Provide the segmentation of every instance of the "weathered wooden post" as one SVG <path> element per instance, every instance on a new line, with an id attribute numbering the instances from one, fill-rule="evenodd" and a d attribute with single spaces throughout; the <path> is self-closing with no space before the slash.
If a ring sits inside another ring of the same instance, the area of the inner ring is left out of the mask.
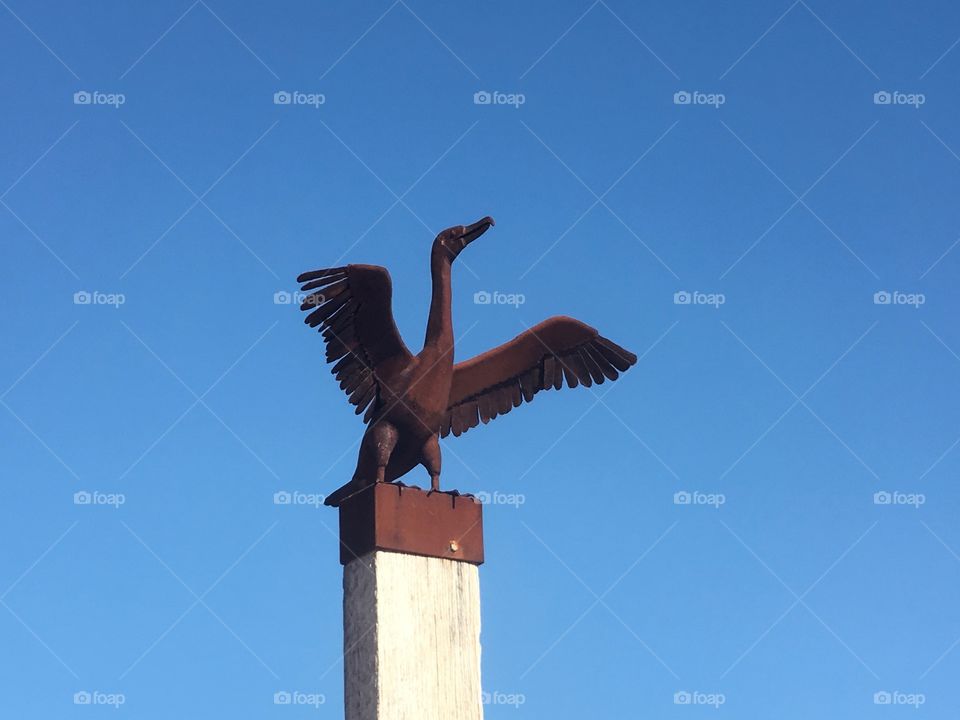
<path id="1" fill-rule="evenodd" d="M 482 505 L 475 498 L 379 482 L 347 499 L 340 506 L 341 562 L 344 566 L 344 655 L 346 720 L 482 720 L 483 714 L 481 694 L 479 565 L 483 562 Z"/>

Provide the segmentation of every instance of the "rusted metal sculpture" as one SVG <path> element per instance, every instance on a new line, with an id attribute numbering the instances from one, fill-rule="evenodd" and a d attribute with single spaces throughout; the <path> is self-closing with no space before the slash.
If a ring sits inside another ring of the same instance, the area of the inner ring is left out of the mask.
<path id="1" fill-rule="evenodd" d="M 612 380 L 636 362 L 635 355 L 600 335 L 595 329 L 570 317 L 558 316 L 546 320 L 506 343 L 469 360 L 454 364 L 454 340 L 452 320 L 451 266 L 461 251 L 495 224 L 492 218 L 486 217 L 472 225 L 451 227 L 437 235 L 431 250 L 432 297 L 423 349 L 414 356 L 405 345 L 394 322 L 391 305 L 392 288 L 389 272 L 381 266 L 351 265 L 302 273 L 298 279 L 307 295 L 300 309 L 310 311 L 304 321 L 312 327 L 318 327 L 326 343 L 326 357 L 338 382 L 368 427 L 362 439 L 357 466 L 351 481 L 326 498 L 326 504 L 334 506 L 373 483 L 394 481 L 421 463 L 430 474 L 432 490 L 438 490 L 442 459 L 438 437 L 457 436 L 532 399 L 541 390 L 593 385 Z"/>

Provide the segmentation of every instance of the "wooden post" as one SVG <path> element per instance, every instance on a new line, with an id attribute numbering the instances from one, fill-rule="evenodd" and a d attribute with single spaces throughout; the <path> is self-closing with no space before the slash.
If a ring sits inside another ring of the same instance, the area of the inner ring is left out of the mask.
<path id="1" fill-rule="evenodd" d="M 344 565 L 344 620 L 345 720 L 483 720 L 480 675 L 480 609 L 478 565 L 483 562 L 482 505 L 475 499 L 380 483 L 348 499 L 340 507 L 341 560 Z"/>

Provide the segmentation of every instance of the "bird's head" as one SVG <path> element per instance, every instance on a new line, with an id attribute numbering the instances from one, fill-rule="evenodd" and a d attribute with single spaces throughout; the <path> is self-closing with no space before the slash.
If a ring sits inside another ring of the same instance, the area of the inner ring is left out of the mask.
<path id="1" fill-rule="evenodd" d="M 444 230 L 438 234 L 433 244 L 433 251 L 441 253 L 447 259 L 452 262 L 466 246 L 485 233 L 495 223 L 492 217 L 488 216 L 470 225 L 459 225 Z"/>

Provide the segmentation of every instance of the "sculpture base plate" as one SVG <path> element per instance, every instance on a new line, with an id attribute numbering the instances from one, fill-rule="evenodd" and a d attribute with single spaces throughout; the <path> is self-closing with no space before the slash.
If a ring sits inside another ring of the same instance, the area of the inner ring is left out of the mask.
<path id="1" fill-rule="evenodd" d="M 484 560 L 481 502 L 472 496 L 440 491 L 428 491 L 396 483 L 377 483 L 349 497 L 339 507 L 340 537 L 340 562 L 344 565 L 375 550 L 381 550 L 460 561 L 480 565 Z"/>

